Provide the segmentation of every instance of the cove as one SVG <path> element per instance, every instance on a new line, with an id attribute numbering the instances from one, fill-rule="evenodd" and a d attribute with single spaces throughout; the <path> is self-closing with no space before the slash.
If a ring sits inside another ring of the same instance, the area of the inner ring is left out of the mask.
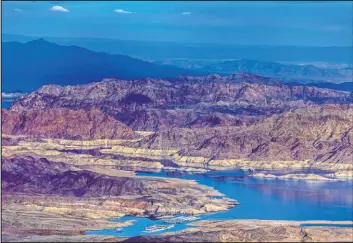
<path id="1" fill-rule="evenodd" d="M 160 171 L 162 172 L 141 172 L 136 174 L 139 176 L 150 176 L 157 177 L 178 178 L 188 180 L 194 180 L 201 184 L 209 186 L 214 188 L 222 193 L 227 197 L 238 200 L 240 204 L 227 211 L 203 215 L 200 216 L 201 220 L 221 220 L 244 219 L 281 220 L 296 220 L 300 221 L 311 220 L 348 221 L 353 221 L 353 185 L 352 181 L 345 182 L 329 181 L 305 181 L 262 179 L 257 179 L 249 176 L 248 172 L 241 170 L 229 170 L 227 171 L 211 171 L 206 173 L 200 174 Z M 153 220 L 146 218 L 126 216 L 118 220 L 111 220 L 121 222 L 132 219 L 137 221 L 131 226 L 124 228 L 123 232 L 119 233 L 112 229 L 93 231 L 88 231 L 87 234 L 91 234 L 114 235 L 122 237 L 131 237 L 146 234 L 142 232 L 147 226 L 163 223 L 159 220 Z M 190 226 L 185 223 L 183 224 L 177 224 L 173 229 L 153 233 L 151 235 L 182 230 Z"/>

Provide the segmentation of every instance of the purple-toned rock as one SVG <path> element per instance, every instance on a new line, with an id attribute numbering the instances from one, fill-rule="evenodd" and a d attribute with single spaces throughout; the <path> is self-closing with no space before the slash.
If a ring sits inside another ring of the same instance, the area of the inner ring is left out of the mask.
<path id="1" fill-rule="evenodd" d="M 14 135 L 26 135 L 38 137 L 74 139 L 108 139 L 131 138 L 138 137 L 131 128 L 110 116 L 96 109 L 82 110 L 72 110 L 64 108 L 52 108 L 54 109 L 24 111 L 2 110 L 2 130 L 3 134 Z"/>
<path id="2" fill-rule="evenodd" d="M 172 127 L 192 127 L 224 125 L 250 124 L 264 117 L 303 107 L 307 107 L 314 104 L 333 103 L 352 103 L 352 98 L 348 92 L 313 87 L 297 86 L 287 86 L 272 79 L 245 73 L 241 73 L 225 77 L 213 75 L 194 77 L 180 77 L 174 80 L 153 79 L 149 78 L 141 80 L 129 81 L 117 79 L 105 79 L 101 82 L 84 85 L 67 86 L 47 85 L 34 92 L 20 98 L 11 107 L 11 111 L 38 110 L 45 110 L 55 108 L 66 108 L 75 110 L 96 108 L 116 118 L 136 130 L 143 130 L 152 131 L 168 129 Z"/>

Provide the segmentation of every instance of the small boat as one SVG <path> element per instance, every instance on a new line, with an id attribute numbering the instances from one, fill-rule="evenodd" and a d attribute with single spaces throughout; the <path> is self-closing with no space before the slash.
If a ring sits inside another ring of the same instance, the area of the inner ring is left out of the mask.
<path id="1" fill-rule="evenodd" d="M 170 229 L 174 227 L 175 225 L 173 224 L 169 224 L 171 225 L 155 225 L 144 228 L 146 229 L 142 232 L 146 233 L 150 233 L 157 232 Z"/>
<path id="2" fill-rule="evenodd" d="M 192 221 L 200 219 L 199 217 L 193 216 L 188 216 L 183 218 L 185 219 L 183 220 L 188 221 Z"/>
<path id="3" fill-rule="evenodd" d="M 123 231 L 123 228 L 119 227 L 117 229 L 116 227 L 116 232 L 120 233 L 121 232 Z"/>
<path id="4" fill-rule="evenodd" d="M 180 224 L 185 222 L 192 221 L 200 219 L 199 217 L 191 216 L 180 216 L 178 217 L 169 219 L 165 219 L 164 218 L 163 223 L 172 224 Z"/>

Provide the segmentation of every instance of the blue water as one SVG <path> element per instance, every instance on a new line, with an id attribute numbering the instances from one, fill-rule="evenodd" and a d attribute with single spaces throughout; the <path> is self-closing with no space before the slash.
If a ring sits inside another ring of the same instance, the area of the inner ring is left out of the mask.
<path id="1" fill-rule="evenodd" d="M 213 171 L 203 174 L 195 174 L 176 172 L 138 173 L 138 175 L 174 178 L 179 178 L 189 180 L 194 180 L 201 184 L 212 187 L 224 194 L 226 197 L 238 200 L 240 204 L 227 211 L 205 215 L 200 215 L 201 219 L 256 219 L 279 220 L 325 220 L 336 221 L 353 220 L 353 186 L 352 182 L 320 182 L 280 180 L 257 179 L 250 177 L 242 170 L 234 170 L 232 171 Z M 130 237 L 140 235 L 146 226 L 150 226 L 156 224 L 161 224 L 160 220 L 153 220 L 146 218 L 128 217 L 124 217 L 119 220 L 124 221 L 132 219 L 136 220 L 133 226 L 125 228 L 122 233 L 118 233 L 112 230 L 89 231 L 88 234 L 97 234 L 114 235 L 124 237 Z M 172 232 L 184 229 L 189 226 L 185 224 L 181 224 L 169 230 L 153 233 L 158 234 L 166 232 Z"/>
<path id="2" fill-rule="evenodd" d="M 133 223 L 133 225 L 123 228 L 123 232 L 116 232 L 116 229 L 108 229 L 93 231 L 88 231 L 87 234 L 111 235 L 113 235 L 123 237 L 130 237 L 142 235 L 155 235 L 167 232 L 173 232 L 185 229 L 192 226 L 188 226 L 184 223 L 185 224 L 175 224 L 175 227 L 171 229 L 152 233 L 144 233 L 145 227 L 146 227 L 158 224 L 165 224 L 160 220 L 152 220 L 148 218 L 143 218 L 131 216 L 126 216 L 118 220 L 111 219 L 111 221 L 116 222 L 123 222 L 131 220 L 137 221 Z"/>

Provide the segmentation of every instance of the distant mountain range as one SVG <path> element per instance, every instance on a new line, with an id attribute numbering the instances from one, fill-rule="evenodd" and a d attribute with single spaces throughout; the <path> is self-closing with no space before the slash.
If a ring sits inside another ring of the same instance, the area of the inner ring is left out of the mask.
<path id="1" fill-rule="evenodd" d="M 244 59 L 232 61 L 226 61 L 213 65 L 209 65 L 202 68 L 204 69 L 216 72 L 228 73 L 247 72 L 261 74 L 280 76 L 289 75 L 287 76 L 297 75 L 309 77 L 336 77 L 338 76 L 340 77 L 344 76 L 336 70 L 326 69 L 320 68 L 313 65 L 303 65 L 283 64 L 275 62 L 258 61 L 254 60 Z"/>
<path id="2" fill-rule="evenodd" d="M 299 46 L 256 46 L 234 45 L 206 44 L 195 43 L 197 44 L 163 42 L 136 41 L 96 38 L 73 38 L 51 37 L 40 36 L 36 37 L 18 35 L 2 34 L 2 41 L 7 42 L 12 41 L 25 42 L 37 39 L 41 37 L 49 41 L 64 45 L 77 45 L 94 51 L 105 52 L 112 54 L 119 54 L 148 59 L 159 60 L 163 60 L 167 58 L 218 59 L 248 59 L 272 61 L 309 62 L 349 63 L 353 62 L 351 53 L 352 47 L 321 47 Z"/>
<path id="3" fill-rule="evenodd" d="M 318 67 L 314 65 L 303 65 L 287 64 L 276 62 L 262 61 L 246 59 L 232 60 L 221 61 L 199 60 L 176 59 L 174 60 L 167 60 L 163 62 L 156 62 L 157 64 L 172 65 L 182 68 L 186 68 L 225 75 L 244 72 L 276 78 L 284 82 L 314 83 L 327 82 L 338 83 L 352 81 L 353 75 L 351 67 L 339 68 L 334 68 Z"/>
<path id="4" fill-rule="evenodd" d="M 104 78 L 111 77 L 126 79 L 136 79 L 148 77 L 157 78 L 169 78 L 181 75 L 195 75 L 202 74 L 202 71 L 194 70 L 186 70 L 178 67 L 164 66 L 159 65 L 122 55 L 113 55 L 106 53 L 98 52 L 94 52 L 84 48 L 76 46 L 63 46 L 52 43 L 42 39 L 38 39 L 26 43 L 12 42 L 6 42 L 2 44 L 2 77 L 3 81 L 2 86 L 3 91 L 8 92 L 13 92 L 13 90 L 32 91 L 45 84 L 57 84 L 61 85 L 82 84 L 100 80 Z"/>
<path id="5" fill-rule="evenodd" d="M 276 62 L 249 60 L 251 59 L 229 60 L 225 61 L 209 60 L 179 59 L 163 62 L 149 62 L 123 55 L 113 55 L 106 53 L 96 52 L 77 46 L 63 46 L 41 39 L 37 39 L 26 43 L 12 42 L 4 42 L 2 47 L 3 91 L 12 93 L 16 90 L 27 92 L 35 90 L 41 86 L 47 84 L 71 85 L 88 83 L 94 81 L 99 81 L 105 78 L 119 78 L 128 80 L 146 78 L 167 78 L 171 80 L 179 76 L 198 76 L 213 73 L 224 75 L 245 72 L 274 78 L 292 85 L 302 86 L 304 82 L 307 86 L 312 86 L 349 91 L 353 91 L 352 74 L 352 67 L 338 68 L 327 68 L 310 65 L 303 65 L 285 64 Z"/>

